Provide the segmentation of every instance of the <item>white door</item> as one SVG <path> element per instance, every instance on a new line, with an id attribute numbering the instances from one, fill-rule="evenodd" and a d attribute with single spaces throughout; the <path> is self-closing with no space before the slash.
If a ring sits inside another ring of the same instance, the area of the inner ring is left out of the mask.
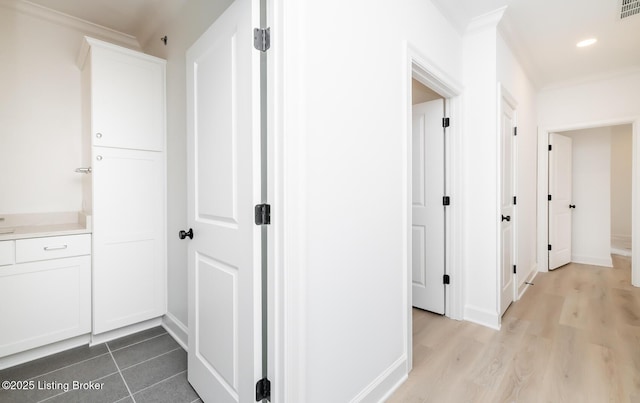
<path id="1" fill-rule="evenodd" d="M 572 216 L 570 206 L 572 202 L 572 138 L 555 133 L 550 133 L 549 142 L 550 146 L 549 157 L 549 193 L 550 197 L 549 204 L 549 269 L 552 270 L 571 262 L 572 224 Z"/>
<path id="2" fill-rule="evenodd" d="M 259 111 L 258 94 L 259 52 L 253 48 L 252 1 L 236 0 L 194 44 L 187 52 L 188 188 L 188 222 L 193 231 L 193 239 L 188 241 L 189 341 L 188 360 L 188 379 L 204 402 L 255 402 L 255 384 L 261 377 L 260 227 L 254 224 L 254 207 L 260 197 Z"/>
<path id="3" fill-rule="evenodd" d="M 515 114 L 512 106 L 503 98 L 501 102 L 501 195 L 500 200 L 501 218 L 501 228 L 500 232 L 501 252 L 500 275 L 501 295 L 500 304 L 501 316 L 515 299 L 515 281 L 514 277 L 515 251 L 514 235 L 515 231 L 515 211 L 514 207 L 515 185 L 515 166 L 514 162 L 515 152 L 514 130 L 515 126 Z"/>
<path id="4" fill-rule="evenodd" d="M 442 125 L 444 113 L 444 99 L 413 105 L 412 172 L 412 197 L 413 201 L 412 216 L 412 302 L 415 307 L 441 314 L 445 314 L 445 287 L 443 281 L 445 270 L 445 213 L 443 204 L 444 188 L 444 131 Z"/>

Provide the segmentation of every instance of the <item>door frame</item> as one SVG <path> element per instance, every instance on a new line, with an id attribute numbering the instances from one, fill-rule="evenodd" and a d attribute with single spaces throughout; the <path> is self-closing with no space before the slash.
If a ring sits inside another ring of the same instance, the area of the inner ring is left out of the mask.
<path id="1" fill-rule="evenodd" d="M 499 128 L 498 143 L 498 155 L 502 156 L 502 101 L 504 100 L 511 108 L 513 112 L 514 127 L 518 127 L 518 103 L 515 97 L 500 83 L 498 83 L 497 90 L 498 97 L 497 108 L 497 123 Z M 498 309 L 501 310 L 502 298 L 502 286 L 501 282 L 502 260 L 502 238 L 501 221 L 497 221 L 498 244 L 497 253 L 498 271 L 497 279 L 498 301 Z M 517 136 L 514 135 L 512 142 L 512 156 L 510 169 L 512 170 L 512 189 L 514 196 L 518 196 L 518 145 Z M 512 263 L 517 266 L 518 262 L 518 206 L 513 204 L 512 231 Z M 502 158 L 498 158 L 498 184 L 499 182 L 497 198 L 498 202 L 497 211 L 501 211 L 502 183 Z M 513 273 L 513 299 L 512 303 L 517 301 L 519 296 L 518 289 L 519 289 L 517 273 Z M 501 321 L 502 315 L 499 316 Z"/>
<path id="2" fill-rule="evenodd" d="M 445 113 L 451 120 L 445 140 L 445 185 L 452 202 L 445 215 L 445 272 L 450 275 L 451 282 L 445 290 L 445 316 L 454 319 L 462 320 L 464 279 L 462 270 L 463 254 L 462 240 L 463 228 L 463 202 L 461 189 L 463 168 L 463 161 L 461 157 L 462 136 L 462 87 L 428 58 L 423 55 L 411 43 L 405 42 L 405 109 L 406 113 L 403 152 L 404 165 L 402 178 L 403 200 L 403 237 L 402 242 L 405 253 L 402 271 L 406 306 L 402 313 L 406 344 L 404 349 L 407 359 L 407 372 L 411 371 L 413 346 L 412 327 L 412 173 L 412 79 L 415 79 L 443 97 L 445 105 Z"/>
<path id="3" fill-rule="evenodd" d="M 548 205 L 547 201 L 548 187 L 548 155 L 549 133 L 628 124 L 632 124 L 632 206 L 636 206 L 640 201 L 640 117 L 634 117 L 595 121 L 587 121 L 579 123 L 538 128 L 538 152 L 537 215 L 538 227 L 537 236 L 538 272 L 548 272 Z M 631 281 L 633 286 L 640 287 L 640 271 L 633 263 L 640 259 L 640 211 L 633 207 L 632 212 L 632 277 Z"/>

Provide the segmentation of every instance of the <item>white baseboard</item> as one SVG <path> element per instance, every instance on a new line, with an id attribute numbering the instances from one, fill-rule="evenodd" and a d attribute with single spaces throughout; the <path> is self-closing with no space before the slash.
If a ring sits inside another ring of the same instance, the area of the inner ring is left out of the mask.
<path id="1" fill-rule="evenodd" d="M 584 264 L 591 265 L 609 267 L 613 267 L 611 256 L 609 255 L 605 257 L 578 256 L 572 255 L 571 260 L 572 263 Z"/>
<path id="2" fill-rule="evenodd" d="M 480 308 L 475 307 L 470 305 L 466 305 L 464 309 L 464 320 L 474 323 L 482 325 L 496 330 L 500 330 L 500 315 L 496 312 L 490 312 Z"/>
<path id="3" fill-rule="evenodd" d="M 90 334 L 84 335 L 64 340 L 50 344 L 0 358 L 0 370 L 41 358 L 67 350 L 84 345 L 88 345 L 90 341 Z"/>
<path id="4" fill-rule="evenodd" d="M 383 402 L 408 378 L 407 369 L 407 358 L 404 353 L 400 358 L 393 363 L 357 395 L 350 401 L 351 403 L 368 402 Z"/>
<path id="5" fill-rule="evenodd" d="M 188 351 L 188 328 L 179 320 L 171 313 L 167 313 L 163 318 L 162 325 L 165 329 L 176 341 L 185 351 Z"/>
<path id="6" fill-rule="evenodd" d="M 632 255 L 632 251 L 627 249 L 623 249 L 615 248 L 612 247 L 611 249 L 611 253 L 617 255 L 631 257 Z"/>
<path id="7" fill-rule="evenodd" d="M 162 321 L 160 317 L 156 318 L 134 324 L 96 335 L 92 335 L 90 345 L 92 346 L 103 343 L 108 342 L 115 339 L 126 336 L 161 325 Z"/>

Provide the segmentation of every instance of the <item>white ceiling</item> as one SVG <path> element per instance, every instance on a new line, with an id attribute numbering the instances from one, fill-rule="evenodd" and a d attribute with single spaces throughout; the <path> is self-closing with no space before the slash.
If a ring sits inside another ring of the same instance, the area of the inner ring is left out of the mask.
<path id="1" fill-rule="evenodd" d="M 622 20 L 618 19 L 620 0 L 432 0 L 462 33 L 473 17 L 485 14 L 503 6 L 507 6 L 502 26 L 515 52 L 521 60 L 534 82 L 541 87 L 554 83 L 581 79 L 640 68 L 640 14 Z M 599 40 L 595 45 L 585 48 L 576 48 L 576 42 L 594 36 Z"/>
<path id="2" fill-rule="evenodd" d="M 462 33 L 473 18 L 506 5 L 507 9 L 501 26 L 508 37 L 508 41 L 535 83 L 540 87 L 553 83 L 640 68 L 640 14 L 621 20 L 617 19 L 620 0 L 432 0 Z M 181 8 L 187 0 L 29 0 L 33 3 L 134 36 L 138 39 L 140 44 L 145 44 L 158 25 Z M 593 36 L 599 40 L 594 46 L 579 49 L 575 45 L 578 41 Z"/>

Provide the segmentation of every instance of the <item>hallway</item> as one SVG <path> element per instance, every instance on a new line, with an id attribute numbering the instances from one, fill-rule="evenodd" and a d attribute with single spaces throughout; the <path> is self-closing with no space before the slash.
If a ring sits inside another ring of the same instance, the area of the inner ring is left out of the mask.
<path id="1" fill-rule="evenodd" d="M 427 402 L 554 402 L 640 402 L 640 289 L 630 286 L 630 258 L 613 255 L 614 268 L 571 264 L 548 273 L 539 273 L 522 299 L 514 303 L 506 312 L 499 332 L 472 323 L 455 321 L 414 308 L 413 317 L 414 368 L 408 379 L 388 402 L 422 403 Z"/>

